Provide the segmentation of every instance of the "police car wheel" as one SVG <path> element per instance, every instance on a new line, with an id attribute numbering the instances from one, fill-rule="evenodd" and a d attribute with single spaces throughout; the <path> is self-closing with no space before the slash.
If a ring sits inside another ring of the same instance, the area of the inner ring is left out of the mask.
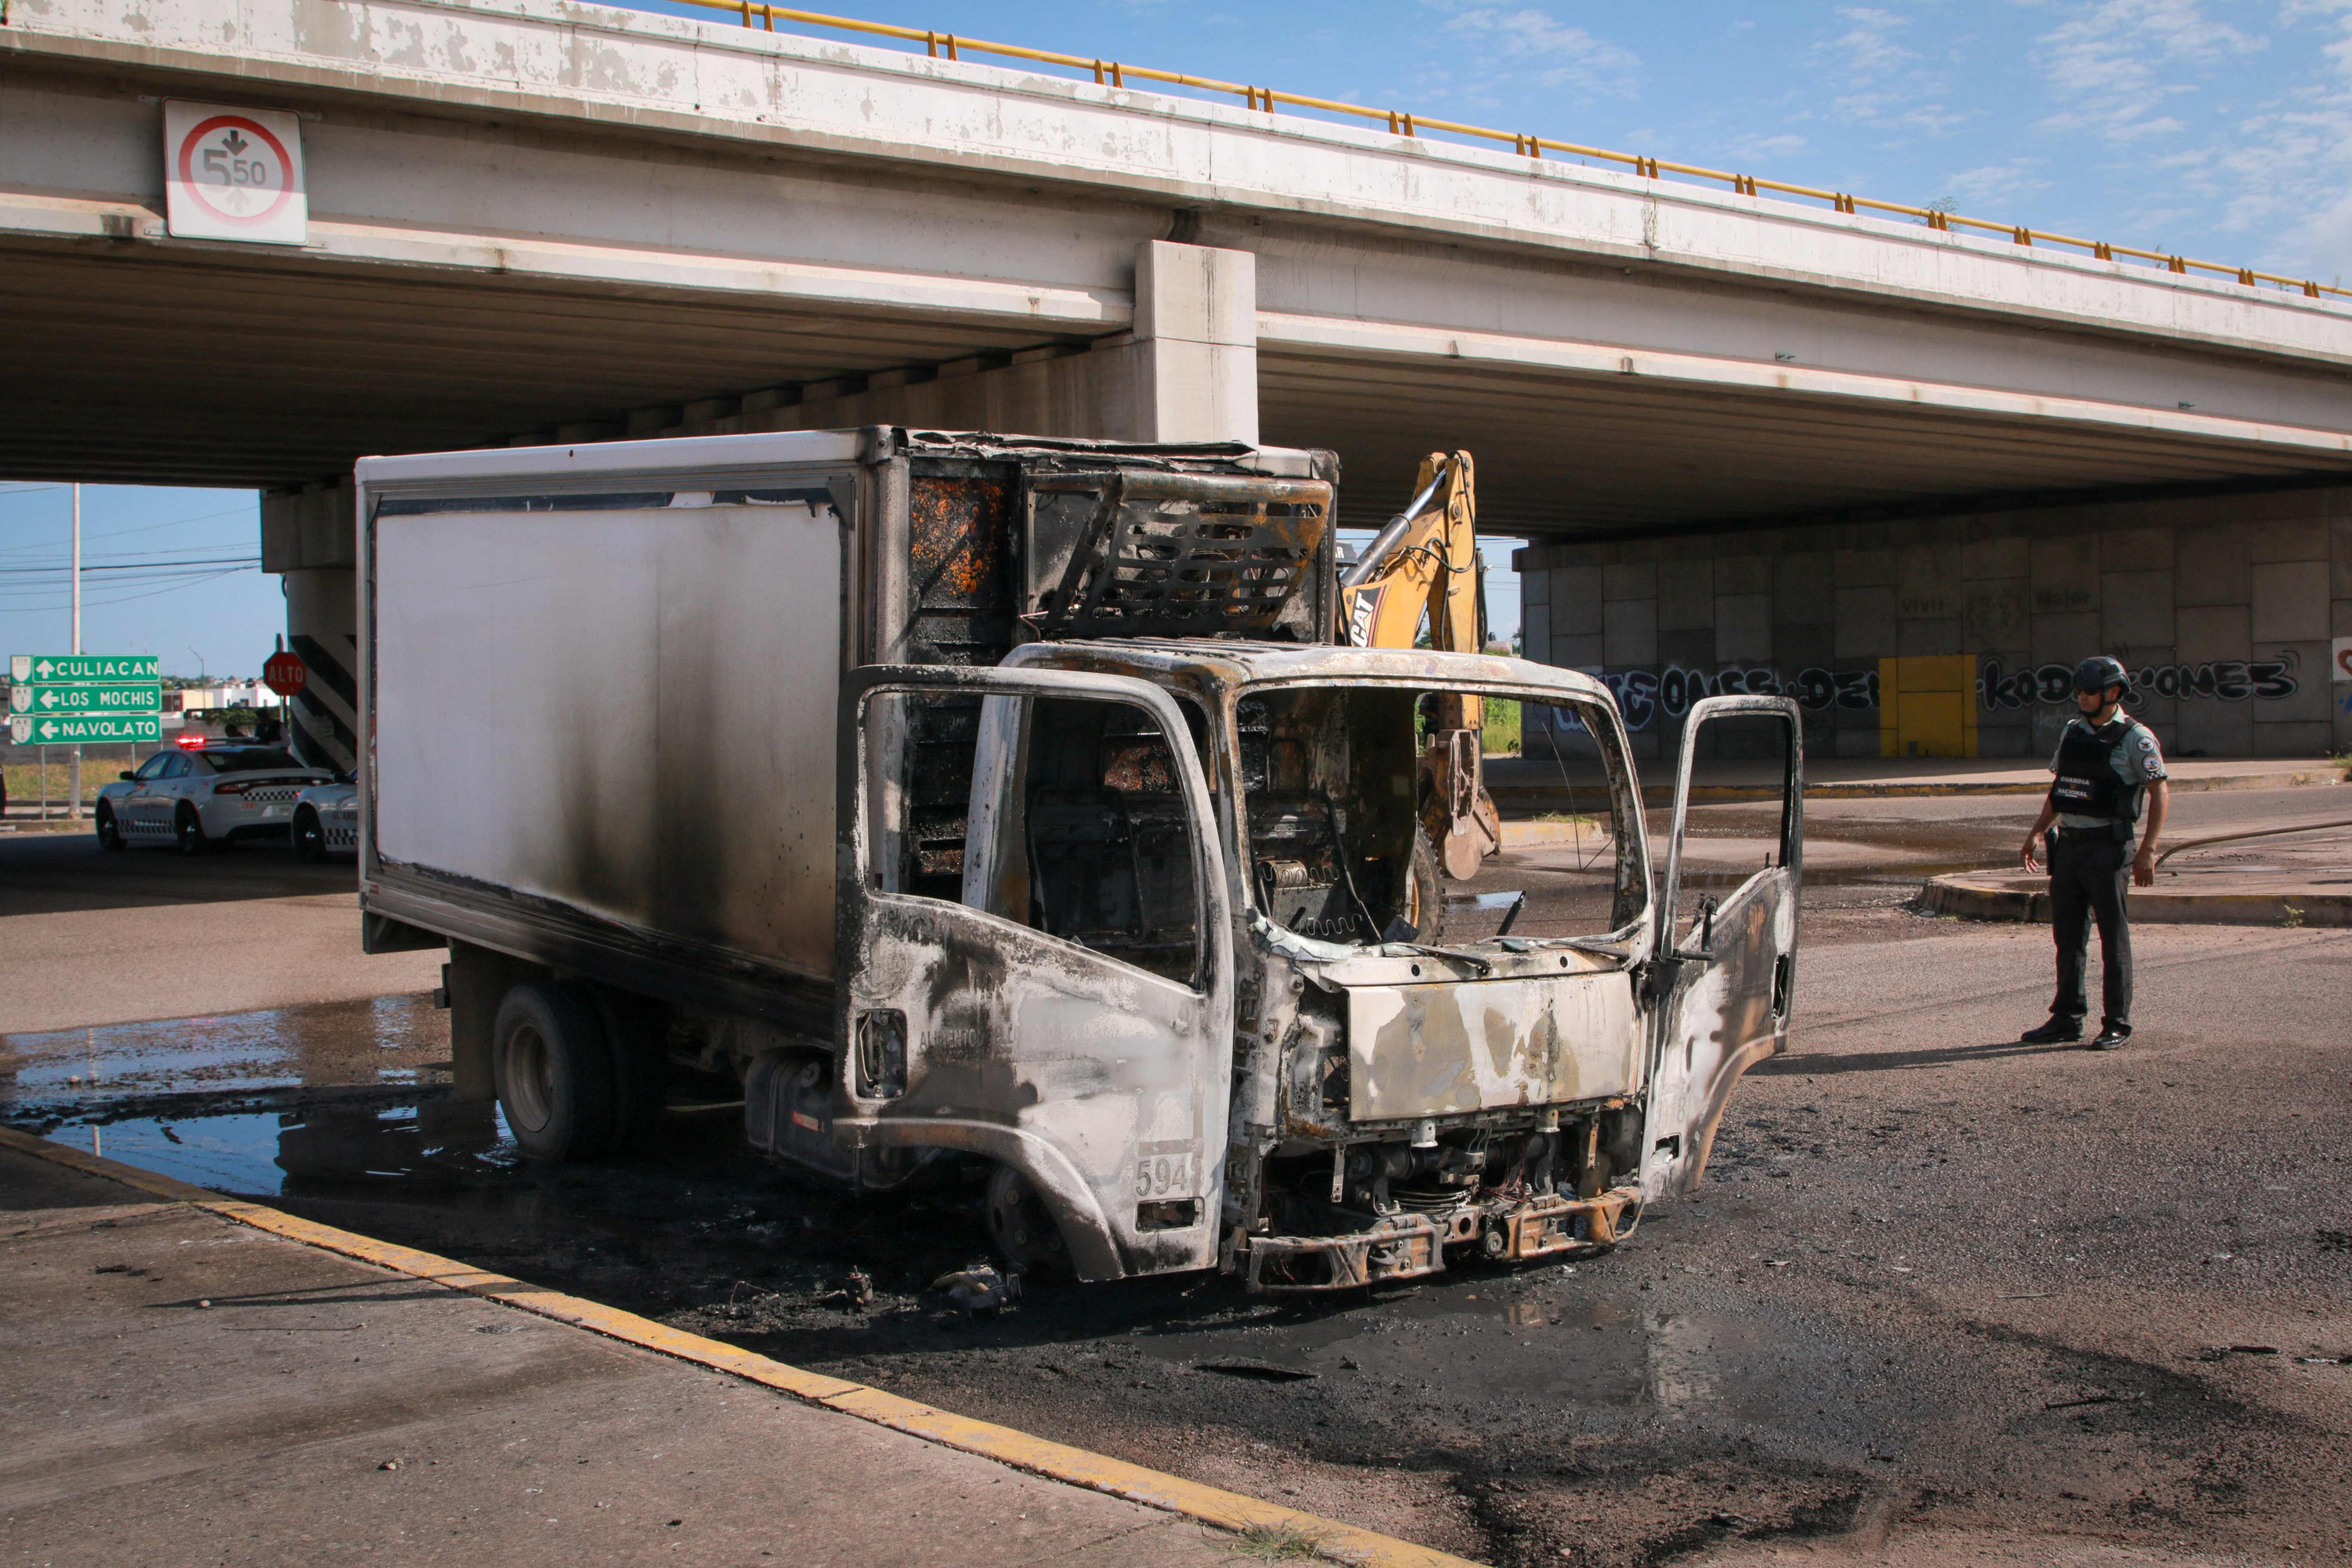
<path id="1" fill-rule="evenodd" d="M 95 825 L 97 840 L 102 850 L 111 852 L 125 849 L 126 842 L 110 805 L 101 800 L 96 807 Z"/>
<path id="2" fill-rule="evenodd" d="M 315 864 L 325 860 L 327 852 L 322 826 L 316 811 L 307 805 L 299 809 L 291 827 L 292 847 L 297 861 L 307 864 Z"/>
<path id="3" fill-rule="evenodd" d="M 210 852 L 215 843 L 205 833 L 197 812 L 192 805 L 184 804 L 179 807 L 175 819 L 175 834 L 178 847 L 184 855 L 198 856 Z"/>

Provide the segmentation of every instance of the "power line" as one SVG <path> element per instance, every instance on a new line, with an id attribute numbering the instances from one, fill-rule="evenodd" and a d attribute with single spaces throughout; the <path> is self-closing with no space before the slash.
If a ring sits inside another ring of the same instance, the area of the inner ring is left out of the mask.
<path id="1" fill-rule="evenodd" d="M 85 608 L 122 604 L 177 592 L 221 578 L 240 574 L 242 568 L 209 571 L 197 575 L 191 580 L 142 593 L 122 595 L 102 599 L 85 599 Z M 28 615 L 52 612 L 68 608 L 69 599 L 58 599 L 40 604 L 0 606 L 0 616 Z"/>
<path id="2" fill-rule="evenodd" d="M 217 511 L 182 518 L 97 534 L 86 534 L 84 539 L 109 539 L 200 522 L 234 515 L 252 515 L 253 508 L 236 507 Z M 18 554 L 33 551 L 63 549 L 61 545 L 45 542 L 0 547 L 0 554 Z"/>
<path id="3" fill-rule="evenodd" d="M 80 569 L 85 574 L 99 572 L 124 572 L 197 566 L 224 565 L 240 566 L 259 564 L 260 557 L 257 554 L 249 556 L 215 557 L 184 560 L 148 560 L 94 565 L 85 563 Z M 0 567 L 0 575 L 70 575 L 71 566 Z"/>

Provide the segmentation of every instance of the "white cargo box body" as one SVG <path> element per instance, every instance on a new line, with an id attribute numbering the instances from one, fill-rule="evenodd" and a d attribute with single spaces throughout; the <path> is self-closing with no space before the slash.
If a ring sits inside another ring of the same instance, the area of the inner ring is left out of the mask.
<path id="1" fill-rule="evenodd" d="M 1197 472 L 1306 474 L 1310 455 L 1233 448 L 1114 447 L 925 435 L 886 427 L 368 458 L 360 463 L 362 904 L 368 914 L 656 993 L 737 988 L 733 1003 L 814 1027 L 835 965 L 835 734 L 843 670 L 889 658 L 994 664 L 1013 644 L 1020 588 L 1003 565 L 1075 482 L 1065 470 L 1135 464 Z M 931 572 L 940 539 L 969 554 Z"/>

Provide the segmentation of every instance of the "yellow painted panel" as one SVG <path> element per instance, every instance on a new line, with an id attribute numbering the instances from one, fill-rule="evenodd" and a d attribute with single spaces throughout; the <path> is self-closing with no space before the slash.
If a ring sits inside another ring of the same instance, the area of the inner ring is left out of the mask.
<path id="1" fill-rule="evenodd" d="M 1940 691 L 1926 692 L 1907 692 L 1903 707 L 1903 722 L 1898 732 L 1902 756 L 1957 757 L 1963 754 L 1962 701 L 1959 693 Z"/>
<path id="2" fill-rule="evenodd" d="M 1890 657 L 1880 660 L 1881 756 L 1974 757 L 1977 753 L 1975 657 L 1971 655 Z"/>

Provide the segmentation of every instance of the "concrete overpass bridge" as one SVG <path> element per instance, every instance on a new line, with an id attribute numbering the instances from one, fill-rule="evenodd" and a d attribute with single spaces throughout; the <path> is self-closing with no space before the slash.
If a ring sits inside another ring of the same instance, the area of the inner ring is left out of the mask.
<path id="1" fill-rule="evenodd" d="M 1622 676 L 1672 734 L 1676 692 L 1755 673 L 1822 690 L 1816 742 L 1843 750 L 2035 746 L 2055 710 L 2023 672 L 2103 644 L 2149 672 L 2147 712 L 2176 742 L 2220 752 L 2352 744 L 2352 717 L 2326 679 L 2332 636 L 2352 635 L 2352 305 L 2341 300 L 1601 167 L 1019 68 L 546 0 L 10 0 L 0 44 L 0 240 L 17 307 L 0 348 L 12 416 L 0 425 L 0 475 L 264 487 L 267 563 L 288 574 L 297 622 L 334 623 L 351 559 L 335 480 L 363 452 L 900 420 L 1076 435 L 1259 438 L 1339 450 L 1346 521 L 1371 522 L 1400 499 L 1418 453 L 1460 444 L 1477 452 L 1488 528 L 1527 535 L 1528 651 Z M 310 216 L 299 246 L 174 237 L 164 216 L 163 100 L 297 113 Z"/>

